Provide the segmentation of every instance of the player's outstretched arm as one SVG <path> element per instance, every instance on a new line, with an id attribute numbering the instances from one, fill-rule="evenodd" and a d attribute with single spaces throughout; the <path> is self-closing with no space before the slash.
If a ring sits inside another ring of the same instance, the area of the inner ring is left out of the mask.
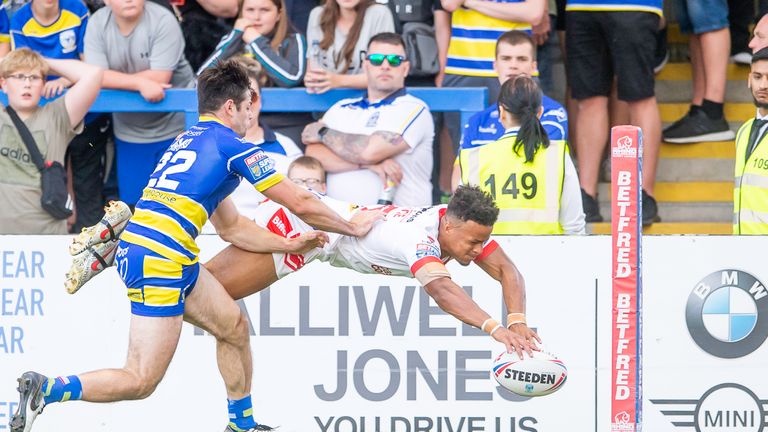
<path id="1" fill-rule="evenodd" d="M 424 289 L 435 301 L 441 309 L 468 324 L 480 328 L 489 333 L 496 340 L 504 344 L 508 352 L 516 352 L 522 359 L 522 352 L 526 351 L 531 356 L 534 346 L 525 338 L 508 330 L 490 318 L 489 314 L 482 310 L 465 291 L 448 277 L 440 277 L 424 285 Z"/>
<path id="2" fill-rule="evenodd" d="M 307 232 L 298 237 L 289 239 L 273 233 L 259 226 L 253 221 L 241 215 L 229 198 L 222 201 L 211 217 L 211 222 L 216 229 L 218 235 L 224 240 L 244 250 L 257 253 L 268 253 L 279 252 L 303 254 L 317 247 L 323 247 L 328 241 L 327 234 L 317 231 Z"/>
<path id="3" fill-rule="evenodd" d="M 358 237 L 364 236 L 372 227 L 374 223 L 383 217 L 382 211 L 358 211 L 350 221 L 345 220 L 325 204 L 312 193 L 290 181 L 281 180 L 281 181 L 261 192 L 274 201 L 286 207 L 308 224 L 318 229 Z"/>
<path id="4" fill-rule="evenodd" d="M 508 319 L 507 327 L 513 332 L 523 337 L 532 343 L 534 339 L 541 343 L 539 336 L 527 326 L 525 319 L 525 307 L 526 303 L 525 286 L 525 282 L 522 275 L 514 264 L 505 253 L 501 247 L 496 247 L 496 249 L 482 259 L 476 262 L 482 269 L 494 279 L 501 283 L 504 301 L 508 311 L 512 319 Z"/>

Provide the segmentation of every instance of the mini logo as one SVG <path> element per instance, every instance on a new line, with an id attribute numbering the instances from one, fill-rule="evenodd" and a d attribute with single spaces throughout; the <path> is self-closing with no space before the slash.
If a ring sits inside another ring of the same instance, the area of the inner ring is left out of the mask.
<path id="1" fill-rule="evenodd" d="M 74 51 L 77 47 L 76 40 L 76 36 L 74 30 L 70 29 L 64 31 L 59 34 L 59 38 L 60 44 L 62 48 L 62 53 L 66 54 Z"/>
<path id="2" fill-rule="evenodd" d="M 630 418 L 629 414 L 625 411 L 623 411 L 615 415 L 615 423 L 620 424 L 628 424 L 630 419 Z"/>
<path id="3" fill-rule="evenodd" d="M 377 124 L 380 116 L 380 112 L 376 111 L 369 117 L 367 121 L 365 126 L 368 127 L 375 127 Z"/>
<path id="4" fill-rule="evenodd" d="M 495 135 L 499 132 L 498 131 L 495 124 L 490 124 L 492 125 L 485 127 L 481 127 L 483 126 L 478 127 L 478 132 L 482 133 L 486 133 Z"/>
<path id="5" fill-rule="evenodd" d="M 658 406 L 662 414 L 666 416 L 674 426 L 687 430 L 694 428 L 696 432 L 714 432 L 727 431 L 750 432 L 763 432 L 768 424 L 766 407 L 768 400 L 762 400 L 750 389 L 740 384 L 732 383 L 723 383 L 710 388 L 699 399 L 650 399 L 651 403 Z"/>
<path id="6" fill-rule="evenodd" d="M 381 266 L 375 264 L 371 264 L 371 268 L 377 273 L 385 275 L 392 275 L 392 273 L 391 269 Z"/>
<path id="7" fill-rule="evenodd" d="M 433 243 L 419 243 L 416 247 L 416 257 L 419 259 L 423 258 L 427 256 L 431 256 L 439 258 L 440 256 L 440 252 L 437 246 Z"/>
<path id="8" fill-rule="evenodd" d="M 612 148 L 612 157 L 637 158 L 637 148 L 632 147 L 633 141 L 629 136 L 622 136 L 617 140 L 617 144 L 616 148 Z"/>
<path id="9" fill-rule="evenodd" d="M 731 269 L 724 269 L 710 274 L 696 284 L 689 296 L 686 308 L 686 321 L 689 332 L 693 340 L 701 349 L 714 356 L 729 359 L 743 357 L 757 350 L 768 337 L 768 291 L 760 281 L 747 272 Z"/>
<path id="10" fill-rule="evenodd" d="M 611 431 L 635 431 L 635 423 L 633 422 L 629 413 L 625 411 L 622 411 L 615 415 L 613 423 L 611 425 Z"/>
<path id="11" fill-rule="evenodd" d="M 532 384 L 526 384 L 525 387 L 525 392 L 528 393 L 532 393 L 534 390 L 534 388 Z"/>

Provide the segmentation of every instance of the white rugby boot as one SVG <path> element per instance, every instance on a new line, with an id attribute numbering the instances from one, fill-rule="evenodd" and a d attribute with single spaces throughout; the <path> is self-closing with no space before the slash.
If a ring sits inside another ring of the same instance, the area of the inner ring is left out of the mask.
<path id="1" fill-rule="evenodd" d="M 224 432 L 249 432 L 270 431 L 274 431 L 277 429 L 272 427 L 261 424 L 257 424 L 255 427 L 245 430 L 238 428 L 231 423 L 225 428 Z"/>
<path id="2" fill-rule="evenodd" d="M 47 382 L 47 378 L 41 374 L 29 371 L 24 373 L 21 377 L 17 379 L 19 385 L 17 389 L 20 396 L 20 400 L 16 412 L 11 418 L 10 427 L 11 432 L 28 432 L 32 430 L 32 425 L 37 416 L 42 412 L 45 405 L 43 394 L 42 386 Z"/>
<path id="3" fill-rule="evenodd" d="M 119 237 L 115 239 L 93 245 L 88 247 L 73 258 L 70 270 L 66 273 L 65 284 L 66 291 L 71 294 L 75 293 L 87 282 L 95 276 L 113 264 L 119 241 Z"/>
<path id="4" fill-rule="evenodd" d="M 73 240 L 69 248 L 69 253 L 74 256 L 78 255 L 89 247 L 102 243 L 117 240 L 124 229 L 132 215 L 130 208 L 127 204 L 121 201 L 111 201 L 105 208 L 105 215 L 98 223 L 92 226 L 84 228 Z"/>

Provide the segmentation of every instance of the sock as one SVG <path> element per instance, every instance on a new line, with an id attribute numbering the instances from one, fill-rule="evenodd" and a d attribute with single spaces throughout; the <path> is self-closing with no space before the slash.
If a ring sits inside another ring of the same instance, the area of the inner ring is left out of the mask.
<path id="1" fill-rule="evenodd" d="M 691 115 L 696 113 L 697 112 L 702 110 L 702 106 L 700 105 L 696 105 L 692 104 L 690 107 L 689 112 Z"/>
<path id="2" fill-rule="evenodd" d="M 253 411 L 251 397 L 250 395 L 238 400 L 228 400 L 229 422 L 229 427 L 237 432 L 246 431 L 258 425 L 253 418 Z"/>
<path id="3" fill-rule="evenodd" d="M 702 105 L 702 110 L 704 111 L 708 118 L 716 120 L 724 117 L 723 108 L 723 103 L 719 103 L 704 99 Z"/>
<path id="4" fill-rule="evenodd" d="M 43 392 L 45 404 L 49 404 L 55 402 L 63 402 L 71 400 L 79 400 L 82 396 L 82 386 L 78 377 L 74 375 L 73 376 L 52 378 L 48 378 L 47 382 L 43 384 Z"/>

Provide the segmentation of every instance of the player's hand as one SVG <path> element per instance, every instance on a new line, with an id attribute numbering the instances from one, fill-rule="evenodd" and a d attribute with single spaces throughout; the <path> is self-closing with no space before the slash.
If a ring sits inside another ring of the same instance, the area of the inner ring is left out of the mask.
<path id="1" fill-rule="evenodd" d="M 354 227 L 352 236 L 361 237 L 367 234 L 376 222 L 384 218 L 384 212 L 380 209 L 374 209 L 372 210 L 359 210 L 351 217 L 350 222 Z"/>
<path id="2" fill-rule="evenodd" d="M 54 98 L 62 94 L 65 89 L 72 85 L 72 83 L 64 77 L 49 81 L 45 83 L 43 91 L 43 96 L 48 99 Z"/>
<path id="3" fill-rule="evenodd" d="M 377 174 L 385 186 L 388 178 L 399 185 L 403 177 L 402 169 L 399 163 L 394 160 L 393 158 L 383 160 L 383 161 L 377 164 L 367 166 L 367 168 Z"/>
<path id="4" fill-rule="evenodd" d="M 494 331 L 491 336 L 499 342 L 503 343 L 506 347 L 508 353 L 516 352 L 519 357 L 523 360 L 523 350 L 530 356 L 532 356 L 532 351 L 540 349 L 532 342 L 520 335 L 505 328 L 501 327 Z"/>
<path id="5" fill-rule="evenodd" d="M 325 124 L 321 121 L 317 121 L 307 125 L 302 132 L 301 137 L 303 143 L 307 144 L 322 143 L 321 137 L 319 135 L 319 131 Z"/>
<path id="6" fill-rule="evenodd" d="M 172 87 L 170 83 L 159 83 L 153 80 L 146 78 L 142 78 L 139 85 L 139 92 L 144 99 L 149 102 L 159 102 L 163 100 L 165 96 L 165 90 Z"/>
<path id="7" fill-rule="evenodd" d="M 539 348 L 534 341 L 538 342 L 540 345 L 542 342 L 540 338 L 536 332 L 531 329 L 524 323 L 517 323 L 509 326 L 508 328 L 511 332 L 516 334 L 524 338 L 531 343 L 535 350 L 539 350 Z"/>
<path id="8" fill-rule="evenodd" d="M 309 231 L 288 240 L 288 248 L 287 252 L 293 254 L 304 254 L 316 248 L 321 248 L 328 243 L 329 239 L 328 235 L 324 232 L 320 231 Z"/>

